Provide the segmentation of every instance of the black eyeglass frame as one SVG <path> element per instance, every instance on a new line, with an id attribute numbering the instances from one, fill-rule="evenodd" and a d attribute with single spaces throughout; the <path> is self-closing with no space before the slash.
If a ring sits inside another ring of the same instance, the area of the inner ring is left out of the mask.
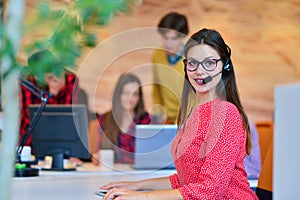
<path id="1" fill-rule="evenodd" d="M 199 67 L 200 63 L 202 67 L 205 70 L 210 72 L 215 70 L 219 61 L 223 60 L 222 58 L 218 59 L 213 58 L 211 59 L 206 59 L 202 61 L 201 62 L 194 59 L 184 59 L 183 62 L 186 70 L 190 72 L 192 72 L 196 71 Z M 213 69 L 209 70 L 205 67 L 203 63 L 208 60 L 212 60 L 216 61 L 216 65 L 215 66 Z M 196 62 L 196 68 L 194 70 L 190 70 L 187 68 L 187 64 L 188 60 L 192 60 Z"/>

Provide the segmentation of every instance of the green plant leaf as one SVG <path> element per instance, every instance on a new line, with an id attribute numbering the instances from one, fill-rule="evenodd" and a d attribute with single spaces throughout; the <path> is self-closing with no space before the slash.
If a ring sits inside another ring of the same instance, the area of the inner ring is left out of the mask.
<path id="1" fill-rule="evenodd" d="M 96 46 L 97 38 L 94 34 L 83 31 L 86 25 L 104 25 L 108 23 L 117 12 L 129 12 L 134 4 L 134 0 L 77 0 L 71 4 L 65 9 L 53 10 L 48 1 L 43 1 L 39 3 L 37 7 L 38 11 L 37 17 L 34 23 L 30 25 L 28 31 L 33 31 L 30 29 L 38 29 L 41 25 L 45 26 L 49 25 L 57 27 L 53 31 L 50 37 L 41 39 L 42 38 L 38 38 L 32 43 L 25 47 L 25 51 L 30 55 L 36 52 L 48 49 L 55 55 L 55 59 L 46 56 L 37 64 L 26 69 L 37 76 L 40 82 L 44 83 L 44 77 L 45 73 L 53 73 L 59 76 L 65 67 L 76 67 L 76 59 L 81 56 L 83 46 L 91 47 Z M 0 60 L 5 56 L 11 58 L 13 65 L 11 66 L 20 66 L 13 52 L 13 48 L 10 42 L 6 38 L 3 26 L 0 26 L 0 35 L 4 37 L 0 54 Z"/>

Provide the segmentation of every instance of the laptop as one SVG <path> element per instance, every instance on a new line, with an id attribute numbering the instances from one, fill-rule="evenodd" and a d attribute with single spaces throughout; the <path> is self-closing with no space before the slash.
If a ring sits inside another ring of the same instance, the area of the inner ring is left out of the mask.
<path id="1" fill-rule="evenodd" d="M 177 132 L 177 125 L 136 125 L 135 130 L 136 135 L 134 161 L 133 168 L 138 169 L 175 169 L 175 167 L 171 153 L 171 143 Z"/>

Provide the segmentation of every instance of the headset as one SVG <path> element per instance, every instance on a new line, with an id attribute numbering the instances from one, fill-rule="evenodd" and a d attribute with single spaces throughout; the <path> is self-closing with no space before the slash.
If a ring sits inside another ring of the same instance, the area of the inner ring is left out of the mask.
<path id="1" fill-rule="evenodd" d="M 223 66 L 223 70 L 222 68 L 223 72 L 228 72 L 232 69 L 231 64 L 231 59 L 229 58 L 227 58 L 225 64 Z"/>
<path id="2" fill-rule="evenodd" d="M 230 47 L 226 45 L 226 47 L 228 51 L 229 56 L 226 60 L 225 64 L 223 66 L 222 73 L 226 73 L 225 74 L 232 70 L 232 66 L 231 55 L 231 51 Z"/>

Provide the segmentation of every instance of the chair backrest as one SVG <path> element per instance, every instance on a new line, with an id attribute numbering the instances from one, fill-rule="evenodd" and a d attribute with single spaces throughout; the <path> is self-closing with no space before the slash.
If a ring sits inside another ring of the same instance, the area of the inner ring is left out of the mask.
<path id="1" fill-rule="evenodd" d="M 273 183 L 272 185 L 273 177 L 273 123 L 271 122 L 259 122 L 255 124 L 259 135 L 259 139 L 261 154 L 262 164 L 262 168 L 260 176 L 258 180 L 258 188 L 265 189 L 263 190 L 273 191 Z"/>
<path id="2" fill-rule="evenodd" d="M 259 137 L 259 141 L 261 157 L 262 165 L 264 162 L 264 160 L 270 144 L 273 139 L 273 122 L 269 121 L 266 121 L 262 122 L 256 122 L 256 128 L 258 132 Z"/>

